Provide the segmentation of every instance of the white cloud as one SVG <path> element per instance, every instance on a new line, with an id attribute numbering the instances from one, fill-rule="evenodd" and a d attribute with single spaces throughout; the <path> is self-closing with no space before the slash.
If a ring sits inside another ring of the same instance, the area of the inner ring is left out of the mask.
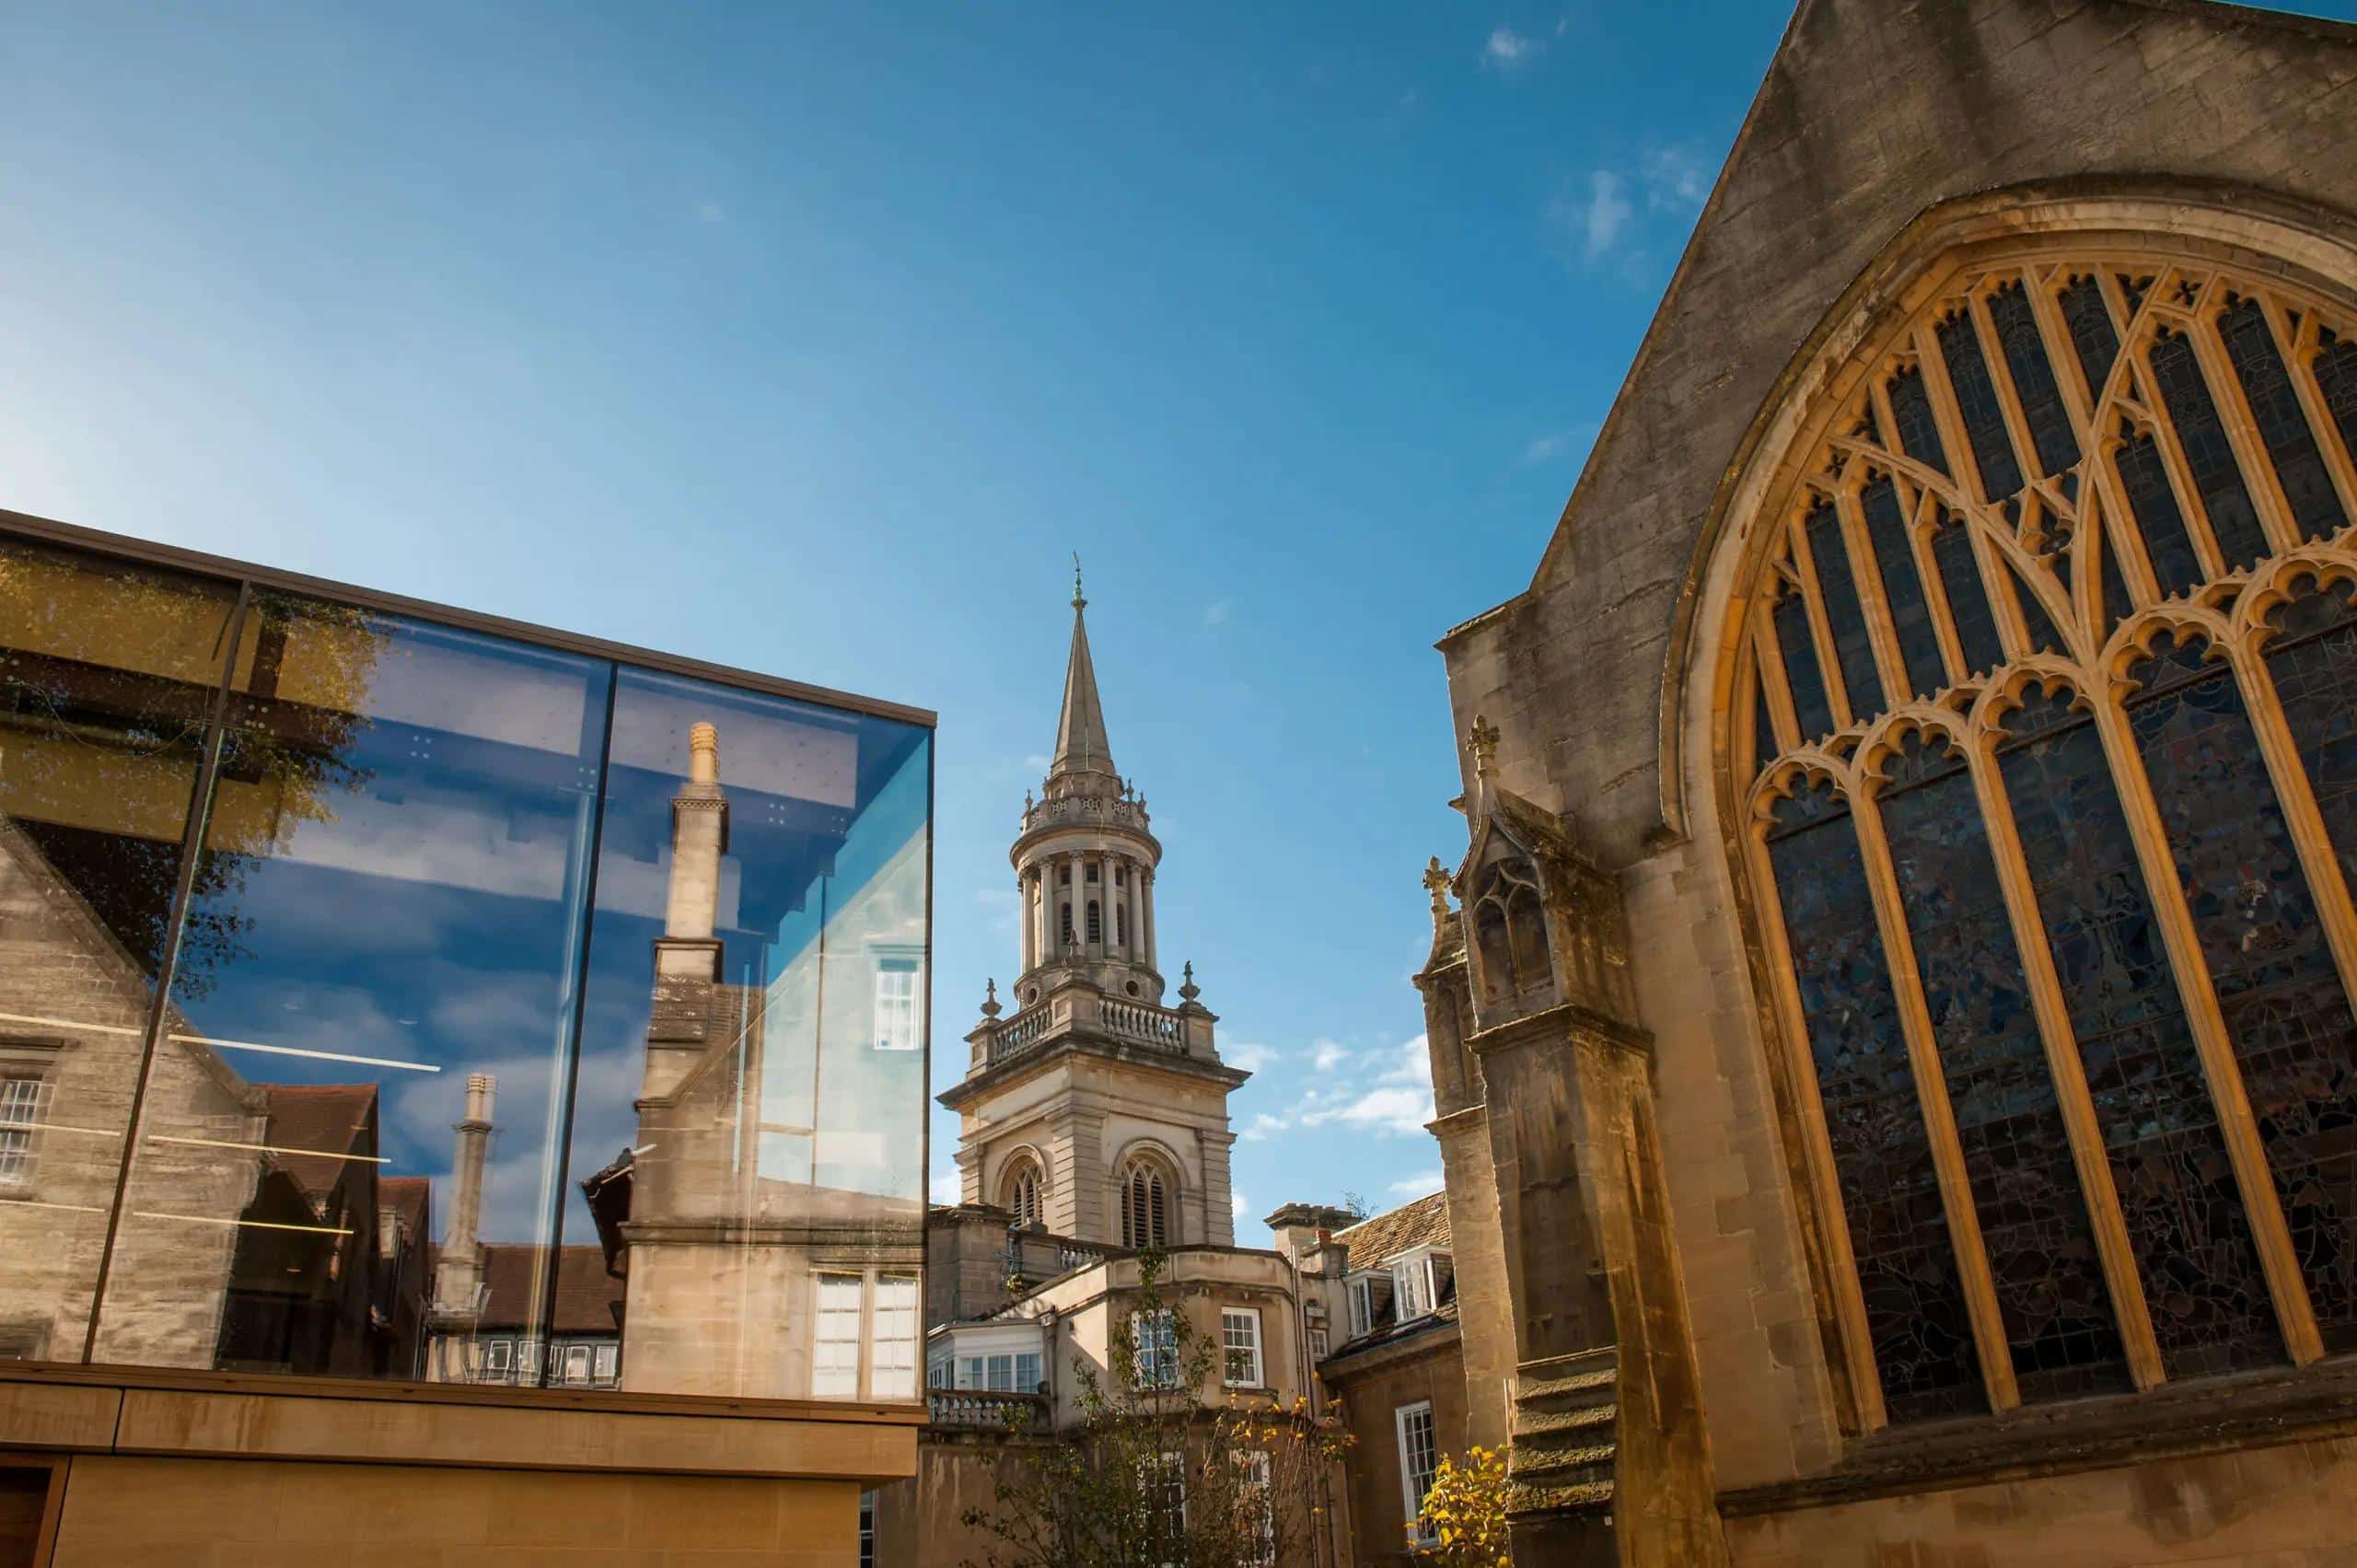
<path id="1" fill-rule="evenodd" d="M 1329 1039 L 1319 1039 L 1314 1042 L 1312 1063 L 1313 1070 L 1321 1074 L 1332 1072 L 1349 1059 L 1350 1052 L 1339 1043 Z"/>
<path id="2" fill-rule="evenodd" d="M 1425 1196 L 1441 1190 L 1445 1184 L 1444 1173 L 1437 1169 L 1431 1169 L 1388 1183 L 1387 1190 L 1391 1194 L 1404 1198 L 1414 1198 Z"/>
<path id="3" fill-rule="evenodd" d="M 1245 1216 L 1248 1205 L 1246 1194 L 1239 1189 L 1232 1189 L 1231 1201 L 1232 1217 L 1239 1221 Z"/>
<path id="4" fill-rule="evenodd" d="M 1485 63 L 1502 68 L 1510 68 L 1524 62 L 1540 51 L 1544 46 L 1541 41 L 1517 34 L 1508 26 L 1500 24 L 1492 30 L 1484 45 L 1483 57 Z"/>
<path id="5" fill-rule="evenodd" d="M 1202 622 L 1206 629 L 1216 627 L 1225 623 L 1230 618 L 1234 602 L 1233 598 L 1224 598 L 1205 607 Z"/>
<path id="6" fill-rule="evenodd" d="M 1711 184 L 1711 172 L 1700 157 L 1687 147 L 1663 146 L 1650 151 L 1643 161 L 1641 177 L 1649 211 L 1685 212 L 1699 210 L 1707 198 Z"/>
<path id="7" fill-rule="evenodd" d="M 1261 1072 L 1279 1058 L 1280 1052 L 1274 1048 L 1259 1042 L 1233 1042 L 1220 1048 L 1221 1057 L 1227 1064 L 1255 1073 Z"/>
<path id="8" fill-rule="evenodd" d="M 1262 1112 L 1256 1115 L 1251 1122 L 1237 1135 L 1242 1139 L 1249 1141 L 1264 1141 L 1272 1133 L 1287 1130 L 1292 1124 L 1291 1119 Z"/>
<path id="9" fill-rule="evenodd" d="M 1522 458 L 1523 466 L 1533 467 L 1550 463 L 1568 456 L 1584 456 L 1592 446 L 1598 428 L 1594 422 L 1584 422 L 1561 431 L 1535 437 L 1527 446 Z"/>
<path id="10" fill-rule="evenodd" d="M 935 1173 L 930 1183 L 930 1198 L 935 1204 L 954 1205 L 961 1202 L 962 1192 L 961 1175 L 956 1168 Z"/>
<path id="11" fill-rule="evenodd" d="M 1430 1091 L 1430 1060 L 1427 1035 L 1421 1033 L 1396 1047 L 1369 1053 L 1381 1066 L 1380 1082 L 1421 1085 Z"/>
<path id="12" fill-rule="evenodd" d="M 1336 1123 L 1385 1135 L 1418 1135 L 1436 1114 L 1431 1091 L 1400 1086 L 1376 1087 L 1353 1100 L 1304 1113 L 1299 1120 L 1306 1126 Z"/>
<path id="13" fill-rule="evenodd" d="M 1626 230 L 1634 208 L 1625 193 L 1623 178 L 1612 170 L 1599 169 L 1590 172 L 1588 198 L 1571 215 L 1575 235 L 1580 240 L 1585 256 L 1593 261 L 1612 250 Z"/>
<path id="14" fill-rule="evenodd" d="M 1020 912 L 1020 897 L 1015 889 L 988 888 L 975 890 L 974 901 L 990 912 L 989 928 L 999 933 L 1009 933 L 1016 929 Z"/>

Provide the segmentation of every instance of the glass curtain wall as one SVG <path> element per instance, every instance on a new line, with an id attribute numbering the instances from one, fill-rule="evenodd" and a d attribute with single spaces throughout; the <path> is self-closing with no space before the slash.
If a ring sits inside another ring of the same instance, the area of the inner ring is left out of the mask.
<path id="1" fill-rule="evenodd" d="M 931 752 L 929 728 L 268 587 L 222 583 L 0 537 L 0 1355 L 52 1361 L 769 1398 L 914 1398 L 911 1329 L 900 1322 L 921 1263 Z"/>

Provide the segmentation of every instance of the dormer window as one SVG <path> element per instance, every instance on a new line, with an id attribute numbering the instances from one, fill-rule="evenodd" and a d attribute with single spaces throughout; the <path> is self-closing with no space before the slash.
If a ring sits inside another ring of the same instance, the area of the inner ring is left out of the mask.
<path id="1" fill-rule="evenodd" d="M 1349 1307 L 1349 1337 L 1356 1339 L 1389 1326 L 1395 1319 L 1393 1309 L 1394 1279 L 1388 1272 L 1382 1270 L 1367 1270 L 1346 1276 L 1345 1284 Z"/>

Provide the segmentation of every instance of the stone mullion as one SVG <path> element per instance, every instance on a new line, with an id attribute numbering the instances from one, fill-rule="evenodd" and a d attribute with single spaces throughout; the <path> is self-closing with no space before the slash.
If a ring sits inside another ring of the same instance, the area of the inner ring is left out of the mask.
<path id="1" fill-rule="evenodd" d="M 2140 1389 L 2154 1388 L 2166 1378 L 2146 1297 L 2060 978 L 1993 748 L 1977 738 L 1968 749 L 1969 769 L 2061 1116 L 2133 1385 Z"/>
<path id="2" fill-rule="evenodd" d="M 2357 1008 L 2357 912 L 2308 777 L 2256 636 L 2248 636 L 2227 650 L 2283 816 L 2289 829 L 2340 975 L 2345 1000 Z"/>
<path id="3" fill-rule="evenodd" d="M 1905 1041 L 1991 1409 L 2001 1413 L 2021 1403 L 2009 1347 L 1929 1010 L 1871 778 L 1864 778 L 1850 803 Z"/>
<path id="4" fill-rule="evenodd" d="M 2088 387 L 2057 296 L 2057 279 L 2066 282 L 2071 268 L 2066 264 L 2049 270 L 2044 277 L 2030 275 L 2025 278 L 2026 296 L 2039 331 L 2043 350 L 2080 439 L 2083 464 L 2093 451 L 2094 409 L 2102 389 Z"/>
<path id="5" fill-rule="evenodd" d="M 1765 833 L 1769 823 L 1759 819 L 1741 836 L 1749 865 L 1765 948 L 1778 1042 L 1787 1053 L 1786 1074 L 1794 1092 L 1808 1195 L 1819 1225 L 1830 1304 L 1840 1342 L 1836 1348 L 1847 1370 L 1859 1431 L 1871 1434 L 1889 1423 L 1844 1205 L 1840 1194 L 1815 1062 L 1809 1051 L 1807 1028 Z"/>
<path id="6" fill-rule="evenodd" d="M 1864 520 L 1857 484 L 1845 482 L 1835 496 L 1838 519 L 1850 561 L 1877 668 L 1891 707 L 1901 706 L 1913 699 L 1913 683 L 1907 670 L 1883 585 L 1879 565 Z"/>
<path id="7" fill-rule="evenodd" d="M 2219 417 L 2274 553 L 2298 547 L 2302 536 L 2252 412 L 2241 380 L 2226 353 L 2218 323 L 2223 311 L 2216 285 L 2212 285 L 2187 330 L 2200 369 L 2211 389 Z"/>
<path id="8" fill-rule="evenodd" d="M 1982 492 L 1979 468 L 1934 332 L 1928 325 L 1918 325 L 1912 339 L 1923 376 L 1929 402 L 1949 464 L 1951 480 L 1967 506 L 1963 519 L 2008 659 L 2017 660 L 2033 650 L 2027 624 L 2015 598 L 2013 575 L 1991 548 L 1977 520 L 1995 514 Z M 1961 477 L 1969 472 L 1969 484 Z"/>
<path id="9" fill-rule="evenodd" d="M 1937 510 L 1937 501 L 1931 492 L 1912 490 L 1904 477 L 1895 479 L 1909 522 L 1907 531 L 1934 625 L 1951 686 L 1964 682 L 1970 673 L 1947 593 L 1931 542 L 1936 526 L 1931 519 Z"/>
<path id="10" fill-rule="evenodd" d="M 2164 401 L 2159 396 L 2158 381 L 2151 367 L 2148 350 L 2152 336 L 2149 331 L 2142 333 L 2132 345 L 2123 343 L 2122 354 L 2132 355 L 2139 400 L 2148 418 L 2147 429 L 2154 435 L 2189 534 L 2202 563 L 2205 580 L 2214 580 L 2224 574 L 2223 556 L 2209 520 L 2208 509 L 2193 480 L 2189 464 Z"/>
<path id="11" fill-rule="evenodd" d="M 1837 730 L 1846 728 L 1856 721 L 1840 664 L 1833 631 L 1824 608 L 1805 528 L 1796 517 L 1787 523 L 1786 533 L 1793 554 L 1795 579 L 1800 589 Z"/>
<path id="12" fill-rule="evenodd" d="M 2321 1357 L 2324 1348 L 2241 1074 L 2187 900 L 2124 707 L 2108 695 L 2093 703 L 2093 714 L 2178 989 L 2288 1351 L 2295 1364 L 2305 1365 Z"/>
<path id="13" fill-rule="evenodd" d="M 2313 358 L 2319 346 L 2318 331 L 2321 324 L 2314 308 L 2304 313 L 2296 329 L 2292 329 L 2286 310 L 2263 296 L 2260 302 L 2286 360 L 2286 366 L 2312 436 L 2338 493 L 2345 517 L 2357 520 L 2357 468 L 2351 468 L 2351 454 L 2345 453 L 2321 389 L 2315 379 Z"/>
<path id="14" fill-rule="evenodd" d="M 1799 721 L 1786 680 L 1780 649 L 1771 633 L 1771 619 L 1762 609 L 1754 612 L 1751 638 L 1753 671 L 1762 684 L 1775 733 L 1771 738 L 1778 756 L 1800 744 Z"/>

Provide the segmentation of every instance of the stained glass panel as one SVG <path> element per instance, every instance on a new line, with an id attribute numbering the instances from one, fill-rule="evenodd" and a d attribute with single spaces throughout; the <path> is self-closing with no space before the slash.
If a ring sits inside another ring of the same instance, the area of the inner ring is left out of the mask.
<path id="1" fill-rule="evenodd" d="M 2267 541 L 2189 338 L 2165 330 L 2156 333 L 2150 355 L 2151 366 L 2227 570 L 2249 566 L 2268 552 Z"/>
<path id="2" fill-rule="evenodd" d="M 1873 480 L 1860 493 L 1862 512 L 1912 695 L 1928 698 L 1947 685 L 1945 669 L 1894 482 L 1887 475 Z"/>
<path id="3" fill-rule="evenodd" d="M 2072 1397 L 2130 1386 L 2103 1272 L 1971 777 L 1946 739 L 1910 736 L 1895 761 L 1882 815 L 2019 1388 L 2026 1400 Z"/>
<path id="4" fill-rule="evenodd" d="M 1887 387 L 1900 444 L 1905 454 L 1945 475 L 1950 471 L 1921 367 L 1909 367 L 1891 377 Z M 2357 367 L 2351 367 L 2351 380 L 2357 383 Z"/>
<path id="5" fill-rule="evenodd" d="M 1798 591 L 1787 587 L 1778 598 L 1771 614 L 1803 741 L 1819 738 L 1836 728 L 1816 653 L 1805 603 Z"/>
<path id="6" fill-rule="evenodd" d="M 2091 399 L 2099 399 L 2117 357 L 2119 342 L 2098 281 L 2092 276 L 2074 276 L 2059 298 Z"/>
<path id="7" fill-rule="evenodd" d="M 2357 342 L 2343 340 L 2326 330 L 2321 335 L 2319 347 L 2311 364 L 2328 409 L 2340 432 L 2344 451 L 2357 459 Z"/>
<path id="8" fill-rule="evenodd" d="M 1805 520 L 1806 536 L 1826 618 L 1833 633 L 1836 655 L 1853 721 L 1864 721 L 1886 708 L 1867 625 L 1858 596 L 1838 513 L 1831 505 L 1820 503 Z"/>
<path id="9" fill-rule="evenodd" d="M 1795 975 L 1886 1407 L 1893 1423 L 1979 1411 L 1986 1409 L 1962 1288 L 1851 814 L 1830 789 L 1821 785 L 1781 803 L 1768 850 L 1792 942 Z"/>
<path id="10" fill-rule="evenodd" d="M 2044 474 L 2053 475 L 2070 468 L 2080 457 L 2078 443 L 2032 308 L 2020 284 L 2008 284 L 1989 297 L 1988 308 Z"/>
<path id="11" fill-rule="evenodd" d="M 2336 1349 L 2357 1344 L 2357 1149 L 2348 1134 L 2357 1124 L 2357 1028 L 2231 671 L 2224 665 L 2201 663 L 2202 645 L 2165 643 L 2131 673 L 2144 687 L 2128 710 L 2144 762 L 2318 1318 Z"/>
<path id="12" fill-rule="evenodd" d="M 2255 299 L 2245 299 L 2222 315 L 2217 325 L 2232 365 L 2241 383 L 2294 519 L 2305 539 L 2328 537 L 2347 521 L 2320 453 L 2261 305 Z"/>
<path id="13" fill-rule="evenodd" d="M 1975 325 L 1969 315 L 1960 313 L 1939 328 L 1937 335 L 1987 500 L 1995 501 L 2021 490 L 2024 480 L 2011 445 L 1997 391 L 1984 359 Z"/>
<path id="14" fill-rule="evenodd" d="M 1779 754 L 1781 749 L 1777 738 L 1764 684 L 1755 673 L 1753 680 L 1754 712 L 1753 724 L 1754 751 L 1754 772 L 1763 768 Z"/>
<path id="15" fill-rule="evenodd" d="M 2091 722 L 2068 711 L 2069 693 L 2049 699 L 2033 689 L 2007 726 L 2018 738 L 2000 752 L 2000 768 L 2082 1059 L 2165 1369 L 2176 1377 L 2276 1364 L 2284 1353 L 2272 1306 L 2196 1051 L 2099 738 Z"/>
<path id="16" fill-rule="evenodd" d="M 2099 583 L 2103 598 L 2103 623 L 2107 633 L 2130 613 L 2134 607 L 2119 564 L 2119 552 L 2112 538 L 2107 534 L 2099 542 L 2100 564 Z"/>
<path id="17" fill-rule="evenodd" d="M 1992 610 L 1979 570 L 1967 525 L 1950 517 L 1931 534 L 1932 552 L 1968 672 L 1984 675 L 2006 662 Z"/>
<path id="18" fill-rule="evenodd" d="M 2177 508 L 2176 490 L 2170 487 L 2168 465 L 2162 460 L 2160 446 L 2148 435 L 2119 444 L 2119 487 L 2128 492 L 2128 505 L 2136 513 L 2136 531 L 2144 537 L 2144 558 L 2153 563 L 2153 577 L 2160 586 L 2162 598 L 2173 598 L 2202 586 L 2201 556 L 2193 548 L 2193 536 L 2186 531 L 2184 512 Z"/>

